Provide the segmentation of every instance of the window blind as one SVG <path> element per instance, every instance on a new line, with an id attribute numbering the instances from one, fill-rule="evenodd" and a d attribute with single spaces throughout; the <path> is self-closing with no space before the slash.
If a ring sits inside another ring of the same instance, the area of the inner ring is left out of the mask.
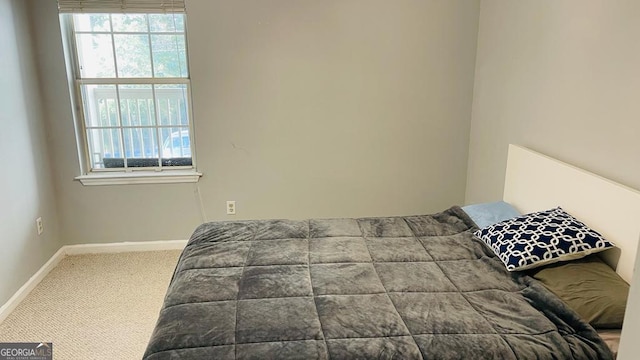
<path id="1" fill-rule="evenodd" d="M 185 13 L 185 0 L 58 0 L 59 13 Z"/>

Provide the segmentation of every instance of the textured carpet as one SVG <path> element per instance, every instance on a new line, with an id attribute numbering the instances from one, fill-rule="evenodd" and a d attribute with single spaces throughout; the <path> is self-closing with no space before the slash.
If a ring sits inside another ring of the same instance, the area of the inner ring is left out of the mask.
<path id="1" fill-rule="evenodd" d="M 157 318 L 167 287 L 180 251 L 154 251 L 111 254 L 85 255 L 65 257 L 59 264 L 0 325 L 0 342 L 53 342 L 54 359 L 141 359 Z"/>

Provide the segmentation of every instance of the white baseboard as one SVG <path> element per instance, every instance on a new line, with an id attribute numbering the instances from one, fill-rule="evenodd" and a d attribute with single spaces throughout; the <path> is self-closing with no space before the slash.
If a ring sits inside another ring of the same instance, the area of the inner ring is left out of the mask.
<path id="1" fill-rule="evenodd" d="M 175 250 L 183 250 L 187 243 L 187 240 L 169 240 L 167 241 L 130 242 L 114 243 L 67 245 L 63 246 L 32 276 L 5 304 L 0 307 L 0 323 L 2 323 L 6 318 L 28 295 L 58 264 L 63 259 L 67 256 L 85 254 L 114 253 L 148 251 Z"/>
<path id="2" fill-rule="evenodd" d="M 9 314 L 19 305 L 21 301 L 25 299 L 30 292 L 44 279 L 49 272 L 55 268 L 58 264 L 66 255 L 63 246 L 15 293 L 0 309 L 0 323 L 4 321 Z"/>
<path id="3" fill-rule="evenodd" d="M 107 253 L 133 252 L 146 251 L 179 250 L 183 250 L 187 243 L 187 240 L 168 240 L 166 241 L 131 242 L 130 242 L 95 244 L 88 244 L 70 245 L 64 246 L 66 255 L 92 254 Z"/>

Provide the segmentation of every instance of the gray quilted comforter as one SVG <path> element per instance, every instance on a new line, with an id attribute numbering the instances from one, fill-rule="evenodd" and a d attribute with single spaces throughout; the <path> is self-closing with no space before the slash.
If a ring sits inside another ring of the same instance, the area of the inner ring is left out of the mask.
<path id="1" fill-rule="evenodd" d="M 475 225 L 458 206 L 434 215 L 383 218 L 243 221 L 206 223 L 197 228 L 180 258 L 144 359 L 519 359 L 610 359 L 611 353 L 596 332 L 537 282 L 526 275 L 508 272 L 491 251 L 472 235 Z"/>

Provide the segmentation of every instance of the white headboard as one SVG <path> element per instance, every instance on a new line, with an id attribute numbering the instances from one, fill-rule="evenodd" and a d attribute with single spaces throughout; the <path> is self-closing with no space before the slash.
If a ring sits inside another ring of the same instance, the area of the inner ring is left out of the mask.
<path id="1" fill-rule="evenodd" d="M 523 213 L 545 210 L 559 206 L 616 244 L 617 248 L 603 252 L 602 258 L 627 282 L 631 283 L 636 253 L 640 239 L 640 192 L 581 169 L 517 145 L 509 145 L 509 150 L 503 199 Z"/>

